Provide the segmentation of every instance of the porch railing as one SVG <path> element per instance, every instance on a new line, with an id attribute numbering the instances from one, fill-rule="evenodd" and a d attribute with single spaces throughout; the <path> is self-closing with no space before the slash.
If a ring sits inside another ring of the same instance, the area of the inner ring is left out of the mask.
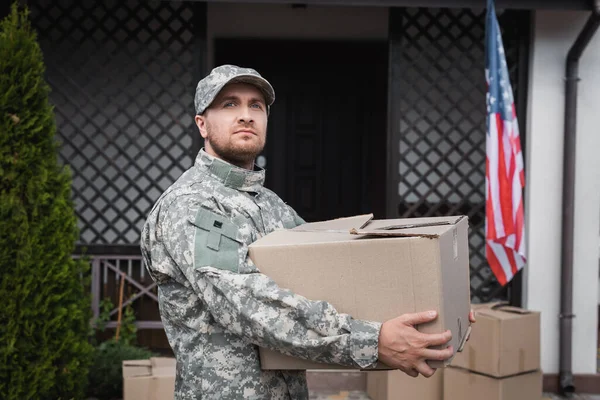
<path id="1" fill-rule="evenodd" d="M 122 279 L 124 280 L 123 286 L 129 294 L 121 305 L 123 309 L 129 305 L 135 308 L 137 317 L 135 322 L 138 329 L 164 329 L 158 313 L 158 298 L 156 292 L 156 285 L 148 275 L 143 264 L 141 255 L 93 255 L 91 259 L 91 286 L 93 321 L 97 320 L 100 316 L 102 299 L 108 298 L 112 300 L 118 297 Z M 109 313 L 110 318 L 115 317 L 119 311 L 118 302 L 112 301 L 116 305 Z M 106 328 L 116 328 L 119 322 L 111 319 L 106 324 Z"/>

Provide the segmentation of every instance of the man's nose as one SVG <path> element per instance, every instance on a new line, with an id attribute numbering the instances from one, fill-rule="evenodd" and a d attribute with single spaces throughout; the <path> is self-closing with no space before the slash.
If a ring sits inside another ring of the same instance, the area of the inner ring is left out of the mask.
<path id="1" fill-rule="evenodd" d="M 240 107 L 240 114 L 238 120 L 239 123 L 244 123 L 248 124 L 253 122 L 253 120 L 248 107 Z"/>

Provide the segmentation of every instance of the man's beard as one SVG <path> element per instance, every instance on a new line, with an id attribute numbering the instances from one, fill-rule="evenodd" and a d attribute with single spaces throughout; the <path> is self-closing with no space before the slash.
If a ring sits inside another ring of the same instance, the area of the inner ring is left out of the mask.
<path id="1" fill-rule="evenodd" d="M 242 166 L 254 161 L 259 154 L 263 151 L 265 143 L 260 143 L 260 141 L 247 146 L 239 146 L 233 145 L 230 140 L 232 138 L 229 136 L 223 140 L 216 139 L 220 136 L 218 134 L 214 135 L 211 124 L 207 124 L 207 139 L 211 147 L 218 157 L 230 163 L 238 166 Z"/>

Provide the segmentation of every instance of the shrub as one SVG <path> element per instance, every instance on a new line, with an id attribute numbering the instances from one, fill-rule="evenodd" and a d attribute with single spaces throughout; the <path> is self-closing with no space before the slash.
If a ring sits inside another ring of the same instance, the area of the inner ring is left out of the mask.
<path id="1" fill-rule="evenodd" d="M 88 396 L 92 396 L 100 399 L 107 400 L 117 399 L 122 397 L 123 389 L 122 366 L 122 362 L 126 360 L 147 359 L 156 355 L 148 350 L 134 346 L 123 341 L 116 341 L 112 339 L 100 344 L 96 350 L 93 363 L 90 369 L 88 391 Z"/>
<path id="2" fill-rule="evenodd" d="M 0 309 L 0 398 L 8 400 L 39 399 L 83 399 L 93 347 L 88 343 L 89 323 L 91 316 L 90 299 L 85 286 L 89 268 L 86 262 L 74 260 L 72 256 L 78 235 L 74 208 L 71 198 L 71 177 L 69 169 L 58 164 L 54 114 L 48 98 L 50 90 L 43 77 L 45 70 L 42 53 L 28 19 L 27 9 L 19 11 L 15 2 L 10 13 L 0 24 L 0 222 L 0 297 L 3 303 Z"/>
<path id="3" fill-rule="evenodd" d="M 156 355 L 151 351 L 135 346 L 137 331 L 135 314 L 131 304 L 124 308 L 121 324 L 119 340 L 110 339 L 99 344 L 95 350 L 93 362 L 89 372 L 88 396 L 104 400 L 120 399 L 123 391 L 122 364 L 124 360 L 147 359 Z M 108 297 L 100 301 L 100 313 L 95 322 L 95 335 L 105 332 L 107 323 L 111 320 L 110 312 L 116 307 Z"/>
<path id="4" fill-rule="evenodd" d="M 123 342 L 126 344 L 135 345 L 137 341 L 137 330 L 135 312 L 131 303 L 124 307 L 120 327 L 120 334 L 118 340 Z M 107 324 L 111 319 L 110 312 L 116 308 L 110 298 L 106 298 L 100 301 L 100 312 L 98 317 L 95 321 L 94 326 L 95 332 L 92 332 L 92 340 L 94 344 L 97 344 L 97 334 L 105 332 Z"/>

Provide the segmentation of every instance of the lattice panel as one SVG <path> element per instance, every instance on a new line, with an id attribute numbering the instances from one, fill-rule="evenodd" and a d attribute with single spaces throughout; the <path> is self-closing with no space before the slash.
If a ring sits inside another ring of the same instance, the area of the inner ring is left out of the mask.
<path id="1" fill-rule="evenodd" d="M 69 164 L 73 173 L 73 188 L 82 244 L 136 244 L 147 213 L 163 191 L 192 163 L 192 135 L 197 134 L 193 119 L 193 95 L 197 65 L 193 23 L 194 13 L 192 3 L 159 1 L 119 0 L 36 0 L 28 2 L 34 26 L 38 32 L 47 67 L 47 77 L 52 89 L 51 100 L 54 105 L 59 138 L 62 143 L 60 154 L 62 161 Z"/>
<path id="2" fill-rule="evenodd" d="M 485 96 L 485 11 L 442 9 L 409 8 L 402 11 L 401 55 L 394 61 L 400 65 L 399 81 L 399 130 L 397 146 L 398 156 L 397 170 L 399 175 L 398 194 L 398 215 L 406 217 L 454 215 L 463 214 L 470 217 L 471 282 L 474 301 L 488 300 L 496 296 L 503 296 L 485 258 L 485 137 L 486 133 Z M 511 71 L 511 82 L 516 85 L 517 45 L 518 30 L 511 26 L 510 37 L 505 37 L 505 48 Z"/>

